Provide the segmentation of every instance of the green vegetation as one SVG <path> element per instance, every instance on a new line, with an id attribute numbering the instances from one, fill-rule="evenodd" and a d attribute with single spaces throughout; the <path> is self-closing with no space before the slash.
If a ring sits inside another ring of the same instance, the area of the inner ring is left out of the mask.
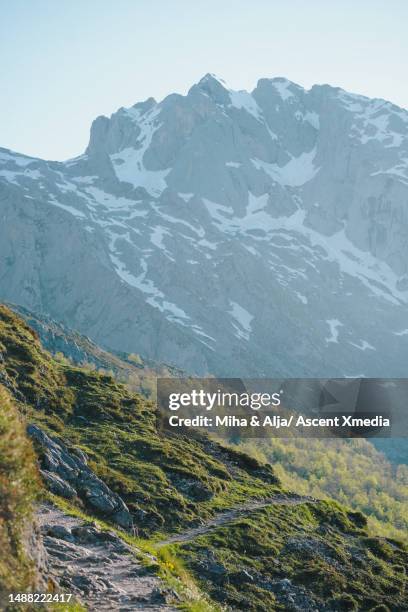
<path id="1" fill-rule="evenodd" d="M 89 455 L 91 468 L 116 492 L 123 497 L 130 510 L 144 519 L 140 523 L 140 532 L 145 535 L 158 529 L 175 530 L 210 516 L 219 508 L 238 503 L 249 497 L 266 497 L 274 493 L 278 482 L 271 467 L 260 463 L 237 451 L 226 449 L 202 436 L 195 439 L 178 436 L 162 436 L 157 429 L 157 414 L 154 406 L 139 395 L 131 393 L 111 376 L 55 362 L 41 347 L 34 333 L 12 312 L 0 305 L 0 342 L 5 348 L 5 375 L 11 387 L 18 389 L 25 399 L 22 409 L 29 419 L 36 422 L 53 435 L 62 435 L 66 443 L 79 447 Z M 225 463 L 235 466 L 233 478 Z"/>
<path id="2" fill-rule="evenodd" d="M 380 604 L 390 611 L 408 609 L 406 590 L 407 551 L 402 544 L 389 538 L 378 538 L 367 525 L 363 515 L 332 501 L 310 502 L 287 497 L 284 504 L 272 504 L 245 514 L 239 514 L 227 524 L 209 527 L 205 532 L 179 544 L 161 545 L 168 535 L 183 532 L 211 519 L 218 513 L 258 499 L 266 500 L 283 491 L 276 474 L 279 470 L 285 480 L 289 467 L 278 467 L 283 458 L 272 455 L 273 448 L 265 445 L 262 456 L 256 458 L 236 448 L 228 448 L 200 434 L 193 438 L 161 432 L 155 406 L 145 398 L 132 392 L 109 375 L 90 369 L 81 369 L 64 360 L 56 360 L 43 350 L 35 333 L 7 308 L 0 306 L 0 378 L 14 396 L 16 405 L 27 420 L 38 424 L 52 436 L 61 438 L 67 446 L 80 448 L 88 454 L 90 467 L 116 492 L 122 496 L 135 518 L 139 530 L 138 539 L 123 533 L 125 538 L 147 553 L 155 553 L 158 574 L 182 594 L 181 608 L 195 612 L 217 610 L 226 604 L 233 609 L 268 611 L 287 609 L 291 601 L 318 608 L 329 601 L 332 610 L 372 610 Z M 67 512 L 89 513 L 79 499 L 73 504 L 61 501 Z M 297 492 L 314 493 L 306 485 L 299 470 Z M 268 452 L 273 466 L 262 461 Z"/>
<path id="3" fill-rule="evenodd" d="M 24 429 L 19 416 L 7 393 L 0 386 L 0 608 L 7 599 L 8 593 L 30 590 L 35 585 L 36 573 L 24 546 L 29 530 L 33 503 L 39 482 L 37 478 L 36 462 L 32 447 L 25 435 Z"/>
<path id="4" fill-rule="evenodd" d="M 239 447 L 254 455 L 261 461 L 269 461 L 285 487 L 295 490 L 299 493 L 312 495 L 321 498 L 331 498 L 362 512 L 367 515 L 369 524 L 375 532 L 384 536 L 394 537 L 408 542 L 408 465 L 393 465 L 368 441 L 361 439 L 338 440 L 292 439 L 275 439 L 245 442 Z"/>
<path id="5" fill-rule="evenodd" d="M 273 506 L 254 512 L 251 516 L 235 522 L 227 527 L 220 527 L 190 543 L 179 546 L 178 552 L 195 571 L 202 581 L 204 587 L 214 599 L 235 609 L 254 610 L 286 610 L 283 594 L 286 590 L 301 609 L 323 609 L 326 604 L 333 610 L 373 610 L 380 601 L 386 610 L 405 610 L 407 603 L 406 582 L 407 548 L 392 540 L 367 537 L 362 515 L 345 511 L 337 502 L 322 502 L 289 506 Z M 208 550 L 215 552 L 209 559 Z"/>
<path id="6" fill-rule="evenodd" d="M 10 305 L 11 309 L 24 319 L 31 329 L 35 330 L 40 338 L 42 344 L 54 357 L 56 361 L 66 365 L 79 365 L 82 369 L 97 371 L 103 374 L 114 375 L 117 380 L 126 384 L 130 390 L 154 399 L 156 391 L 156 378 L 159 376 L 163 377 L 180 376 L 181 372 L 176 367 L 144 359 L 136 353 L 115 353 L 106 351 L 94 343 L 87 337 L 58 323 L 45 316 L 37 315 L 20 306 Z"/>
<path id="7" fill-rule="evenodd" d="M 366 514 L 370 526 L 376 533 L 408 541 L 408 466 L 392 463 L 367 440 L 345 440 L 285 439 L 275 438 L 241 443 L 241 448 L 264 463 L 272 463 L 276 474 L 286 488 L 317 497 L 334 499 Z M 85 368 L 105 374 L 110 371 L 131 390 L 155 399 L 155 376 L 176 376 L 181 374 L 173 369 L 146 361 L 136 354 L 114 355 L 99 348 L 88 339 L 53 322 L 35 316 L 20 308 L 19 312 L 37 329 L 42 331 L 42 337 L 51 349 L 53 342 L 47 338 L 62 338 L 66 353 L 57 352 L 56 357 L 61 363 L 73 366 L 72 361 L 66 356 L 73 353 L 72 345 L 79 346 L 86 358 L 82 360 Z M 389 440 L 388 448 L 392 443 L 392 449 L 398 449 L 398 440 Z"/>

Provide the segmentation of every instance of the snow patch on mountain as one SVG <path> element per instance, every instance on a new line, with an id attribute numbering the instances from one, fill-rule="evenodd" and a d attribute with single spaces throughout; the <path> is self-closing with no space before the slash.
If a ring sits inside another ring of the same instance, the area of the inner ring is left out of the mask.
<path id="1" fill-rule="evenodd" d="M 262 170 L 268 174 L 273 180 L 283 186 L 287 186 L 298 187 L 303 185 L 313 179 L 321 168 L 315 166 L 316 149 L 315 148 L 310 151 L 303 153 L 297 157 L 292 157 L 288 163 L 281 167 L 275 163 L 271 163 L 255 158 L 251 160 L 253 164 L 258 170 Z"/>
<path id="2" fill-rule="evenodd" d="M 52 205 L 62 209 L 71 214 L 71 215 L 80 219 L 86 219 L 86 215 L 82 212 L 72 206 L 67 205 L 62 203 L 57 200 L 53 194 L 49 194 L 49 201 Z"/>
<path id="3" fill-rule="evenodd" d="M 75 183 L 86 184 L 91 184 L 97 180 L 99 178 L 95 175 L 91 176 L 76 176 L 72 177 L 72 179 Z"/>
<path id="4" fill-rule="evenodd" d="M 119 275 L 124 282 L 140 290 L 149 296 L 146 300 L 147 303 L 165 314 L 166 318 L 170 321 L 185 325 L 189 318 L 183 309 L 166 299 L 164 293 L 156 287 L 152 280 L 147 278 L 148 267 L 146 260 L 142 259 L 140 265 L 142 270 L 140 274 L 136 276 L 130 272 L 125 263 L 117 256 L 111 253 L 110 257 Z"/>
<path id="5" fill-rule="evenodd" d="M 394 335 L 399 336 L 403 336 L 408 335 L 408 329 L 404 329 L 398 332 L 393 332 Z"/>
<path id="6" fill-rule="evenodd" d="M 178 195 L 181 198 L 187 203 L 194 197 L 194 194 L 192 193 L 183 193 L 179 192 Z"/>
<path id="7" fill-rule="evenodd" d="M 230 301 L 231 308 L 230 313 L 235 320 L 232 324 L 235 329 L 235 333 L 236 337 L 249 341 L 252 330 L 251 323 L 254 317 L 253 315 L 248 312 L 248 311 L 235 301 Z"/>
<path id="8" fill-rule="evenodd" d="M 330 319 L 326 320 L 326 324 L 327 323 L 329 327 L 330 334 L 329 336 L 325 338 L 327 344 L 332 343 L 338 343 L 339 335 L 339 327 L 341 327 L 344 325 L 337 319 Z"/>
<path id="9" fill-rule="evenodd" d="M 386 148 L 393 148 L 400 147 L 407 136 L 407 128 L 401 126 L 401 131 L 397 131 L 391 127 L 391 123 L 396 117 L 401 124 L 407 121 L 406 113 L 394 107 L 388 102 L 381 99 L 372 99 L 341 91 L 339 97 L 346 109 L 353 114 L 353 122 L 350 133 L 352 137 L 358 138 L 359 142 L 364 145 L 373 141 L 379 142 Z"/>
<path id="10" fill-rule="evenodd" d="M 166 236 L 171 236 L 171 232 L 164 226 L 157 225 L 152 228 L 150 236 L 150 242 L 157 248 L 161 250 L 165 253 L 166 257 L 172 261 L 176 261 L 171 255 L 169 251 L 164 244 L 164 240 Z"/>
<path id="11" fill-rule="evenodd" d="M 240 162 L 229 161 L 224 164 L 228 167 L 239 168 L 242 166 L 242 163 Z"/>
<path id="12" fill-rule="evenodd" d="M 0 178 L 3 177 L 8 181 L 18 186 L 20 185 L 20 180 L 23 179 L 37 180 L 44 178 L 42 174 L 39 170 L 35 169 L 32 170 L 27 168 L 23 169 L 11 170 L 3 168 L 0 168 Z"/>
<path id="13" fill-rule="evenodd" d="M 304 115 L 304 121 L 307 121 L 313 127 L 317 130 L 319 130 L 320 126 L 320 119 L 318 114 L 314 111 L 307 111 Z"/>
<path id="14" fill-rule="evenodd" d="M 408 157 L 401 157 L 399 163 L 386 169 L 380 170 L 374 172 L 369 176 L 386 175 L 390 175 L 396 178 L 402 182 L 408 185 Z"/>
<path id="15" fill-rule="evenodd" d="M 230 90 L 229 94 L 232 106 L 236 108 L 245 110 L 259 121 L 263 121 L 262 112 L 257 103 L 251 94 L 244 90 L 236 91 Z"/>
<path id="16" fill-rule="evenodd" d="M 375 350 L 377 349 L 365 340 L 361 340 L 360 343 L 349 342 L 349 344 L 362 351 L 369 350 Z"/>
<path id="17" fill-rule="evenodd" d="M 156 197 L 160 195 L 167 186 L 166 181 L 166 177 L 170 171 L 170 168 L 162 170 L 151 170 L 145 167 L 144 162 L 144 156 L 151 144 L 154 134 L 159 128 L 158 116 L 161 110 L 158 104 L 150 111 L 144 113 L 139 109 L 131 108 L 126 111 L 138 125 L 140 132 L 135 146 L 127 147 L 116 153 L 110 155 L 111 160 L 116 174 L 120 181 L 131 183 L 135 188 L 142 187 L 151 195 Z"/>
<path id="18" fill-rule="evenodd" d="M 293 98 L 294 96 L 293 92 L 290 91 L 289 88 L 293 83 L 287 79 L 281 78 L 272 79 L 273 85 L 282 99 L 283 101 L 287 101 L 289 98 Z"/>
<path id="19" fill-rule="evenodd" d="M 143 156 L 148 145 L 140 149 L 136 149 L 132 147 L 128 147 L 115 154 L 110 156 L 114 166 L 115 173 L 120 181 L 131 183 L 135 188 L 142 187 L 152 196 L 158 196 L 167 188 L 166 177 L 172 169 L 158 170 L 154 171 L 146 169 L 143 163 Z"/>
<path id="20" fill-rule="evenodd" d="M 137 205 L 136 201 L 131 199 L 120 196 L 116 196 L 96 187 L 86 187 L 85 192 L 91 196 L 94 201 L 99 205 L 109 210 L 123 210 L 131 212 L 135 212 L 135 209 Z"/>
<path id="21" fill-rule="evenodd" d="M 34 162 L 38 161 L 37 159 L 26 156 L 4 149 L 0 149 L 0 163 L 6 163 L 10 162 L 17 165 L 17 166 L 24 167 Z"/>
<path id="22" fill-rule="evenodd" d="M 308 300 L 306 296 L 305 296 L 299 292 L 298 291 L 294 291 L 294 292 L 297 297 L 304 305 L 308 304 Z"/>

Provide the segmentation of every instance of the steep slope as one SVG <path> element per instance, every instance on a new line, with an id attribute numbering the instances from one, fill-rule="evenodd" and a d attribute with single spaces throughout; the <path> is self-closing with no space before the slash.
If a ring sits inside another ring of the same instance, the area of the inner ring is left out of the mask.
<path id="1" fill-rule="evenodd" d="M 176 609 L 166 604 L 168 590 L 163 583 L 137 556 L 137 549 L 127 544 L 115 532 L 103 530 L 78 518 L 74 518 L 49 504 L 38 505 L 42 496 L 36 456 L 24 430 L 24 423 L 5 388 L 0 385 L 0 610 L 10 612 L 37 610 L 63 610 L 67 612 L 79 612 L 85 610 L 111 610 L 120 607 L 132 610 L 146 606 L 153 611 L 167 612 Z M 52 599 L 50 604 L 38 602 L 34 605 L 29 603 L 26 595 L 35 593 L 47 594 L 52 598 L 60 593 L 71 593 L 72 600 L 59 606 Z M 86 606 L 80 605 L 81 599 Z"/>
<path id="2" fill-rule="evenodd" d="M 34 437 L 42 471 L 62 468 L 59 478 L 74 483 L 84 477 L 73 468 L 82 462 L 88 466 L 87 478 L 100 488 L 107 487 L 124 500 L 138 531 L 150 540 L 138 543 L 155 552 L 168 573 L 176 572 L 180 558 L 213 600 L 205 608 L 217 610 L 217 602 L 235 610 L 296 610 L 313 609 L 331 611 L 348 609 L 369 610 L 403 610 L 407 603 L 406 588 L 407 550 L 395 540 L 374 537 L 368 532 L 364 516 L 333 503 L 295 495 L 282 490 L 271 467 L 235 450 L 223 447 L 205 437 L 188 438 L 175 435 L 164 435 L 157 428 L 155 408 L 143 398 L 130 393 L 110 377 L 56 362 L 42 349 L 34 332 L 9 309 L 0 306 L 0 374 L 2 383 L 12 393 L 19 408 L 35 431 L 47 432 L 48 437 Z M 96 511 L 94 495 L 88 488 L 64 502 L 54 495 L 52 499 L 73 514 L 86 513 L 99 519 L 108 518 L 101 506 Z M 50 462 L 50 442 L 58 460 Z M 73 521 L 74 545 L 79 534 Z M 53 548 L 67 546 L 62 542 L 53 542 Z M 69 534 L 56 537 L 68 542 Z"/>
<path id="3" fill-rule="evenodd" d="M 380 534 L 401 539 L 408 543 L 408 468 L 406 459 L 395 465 L 388 457 L 375 448 L 370 440 L 358 439 L 307 440 L 297 439 L 280 439 L 276 438 L 267 441 L 255 440 L 241 443 L 240 448 L 263 461 L 267 461 L 274 465 L 277 474 L 286 487 L 301 493 L 312 495 L 316 497 L 333 499 L 365 514 L 372 530 Z M 396 439 L 389 439 L 395 446 Z"/>
<path id="4" fill-rule="evenodd" d="M 84 451 L 90 469 L 125 500 L 131 512 L 139 517 L 136 523 L 143 534 L 162 526 L 170 530 L 176 526 L 186 525 L 210 515 L 225 496 L 237 502 L 245 499 L 248 495 L 265 497 L 274 493 L 278 482 L 269 465 L 262 466 L 248 456 L 232 450 L 227 451 L 206 439 L 190 439 L 179 436 L 163 437 L 158 430 L 156 411 L 152 403 L 139 396 L 130 393 L 110 376 L 55 362 L 44 352 L 33 331 L 8 309 L 0 306 L 0 344 L 3 361 L 1 367 L 1 380 L 22 404 L 22 411 L 58 443 L 58 436 L 64 435 L 64 451 L 69 452 L 72 445 Z M 34 439 L 40 443 L 40 457 L 47 449 L 47 442 L 34 435 Z M 232 465 L 233 478 L 228 467 L 229 461 Z"/>
<path id="5" fill-rule="evenodd" d="M 154 397 L 156 389 L 156 376 L 181 376 L 182 372 L 173 367 L 166 364 L 161 364 L 142 357 L 138 354 L 116 353 L 102 349 L 88 338 L 47 316 L 34 313 L 23 307 L 10 304 L 9 307 L 20 315 L 28 324 L 34 330 L 38 333 L 42 346 L 60 360 L 68 359 L 73 364 L 96 369 L 103 372 L 114 374 L 115 378 L 126 383 L 131 389 L 140 393 Z"/>
<path id="6" fill-rule="evenodd" d="M 405 609 L 407 604 L 406 581 L 402 568 L 406 562 L 406 554 L 393 542 L 367 537 L 357 517 L 346 516 L 336 504 L 322 502 L 315 504 L 309 502 L 303 504 L 270 506 L 238 519 L 179 547 L 178 552 L 193 568 L 213 598 L 236 609 L 259 611 L 279 610 L 331 612 L 335 610 L 381 611 Z M 391 570 L 401 574 L 389 577 L 389 559 L 402 565 Z M 395 599 L 394 592 L 401 594 Z"/>
<path id="7" fill-rule="evenodd" d="M 408 502 L 407 471 L 406 440 L 378 439 L 377 444 L 385 456 L 373 446 L 374 440 L 326 440 L 272 439 L 265 441 L 241 441 L 239 445 L 252 455 L 277 466 L 276 471 L 288 488 L 320 498 L 329 497 L 363 512 L 368 516 L 370 525 L 381 534 L 406 540 L 408 528 Z M 146 394 L 152 400 L 155 396 L 155 375 L 179 375 L 178 371 L 140 359 L 136 365 L 124 355 L 119 357 L 101 349 L 85 337 L 48 318 L 36 315 L 23 308 L 14 306 L 14 310 L 40 335 L 42 346 L 52 352 L 57 352 L 57 359 L 60 351 L 76 365 L 93 364 L 99 369 L 111 371 L 132 390 Z"/>
<path id="8" fill-rule="evenodd" d="M 33 520 L 34 504 L 37 494 L 39 480 L 35 457 L 31 444 L 25 435 L 23 424 L 16 409 L 4 388 L 0 384 L 0 609 L 5 610 L 9 592 L 23 592 L 33 589 L 44 589 L 44 580 L 42 574 L 45 564 L 45 554 L 40 540 L 38 527 Z"/>
<path id="9" fill-rule="evenodd" d="M 382 100 L 373 100 L 324 85 L 306 90 L 284 79 L 261 79 L 252 93 L 232 91 L 212 75 L 207 75 L 184 96 L 172 94 L 158 104 L 152 99 L 93 122 L 89 146 L 83 155 L 63 163 L 48 162 L 0 150 L 0 204 L 3 221 L 0 231 L 0 296 L 61 320 L 113 349 L 130 352 L 136 349 L 148 357 L 193 371 L 229 375 L 405 375 L 407 277 L 408 112 Z"/>

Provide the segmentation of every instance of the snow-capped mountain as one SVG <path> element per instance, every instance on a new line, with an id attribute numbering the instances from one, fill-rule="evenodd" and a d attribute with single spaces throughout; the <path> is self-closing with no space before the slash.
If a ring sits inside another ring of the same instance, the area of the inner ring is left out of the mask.
<path id="1" fill-rule="evenodd" d="M 408 112 L 383 100 L 371 99 L 322 84 L 306 90 L 282 78 L 261 79 L 252 93 L 231 90 L 213 75 L 207 75 L 184 96 L 171 94 L 158 104 L 153 98 L 94 121 L 86 153 L 66 162 L 47 162 L 0 148 L 0 298 L 49 314 L 114 349 L 135 351 L 198 373 L 209 372 L 226 375 L 338 375 L 405 376 L 408 347 Z"/>

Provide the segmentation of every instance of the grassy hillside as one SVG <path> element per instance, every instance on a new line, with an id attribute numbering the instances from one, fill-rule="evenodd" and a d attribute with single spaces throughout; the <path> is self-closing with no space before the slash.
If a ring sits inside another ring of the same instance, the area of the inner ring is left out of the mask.
<path id="1" fill-rule="evenodd" d="M 13 395 L 21 411 L 29 422 L 35 422 L 55 438 L 61 437 L 69 448 L 80 448 L 88 455 L 90 467 L 126 502 L 144 539 L 139 544 L 156 551 L 172 573 L 184 566 L 211 597 L 210 610 L 226 604 L 232 610 L 297 610 L 301 600 L 320 610 L 402 610 L 408 608 L 406 589 L 407 552 L 403 545 L 393 540 L 375 537 L 368 529 L 363 515 L 331 502 L 295 498 L 284 491 L 277 478 L 275 469 L 237 450 L 226 448 L 202 436 L 192 439 L 177 435 L 163 435 L 157 427 L 155 406 L 144 398 L 131 392 L 108 375 L 75 367 L 68 363 L 57 362 L 43 350 L 35 333 L 15 314 L 0 305 L 0 379 Z M 249 510 L 248 503 L 255 499 L 264 500 L 263 505 Z M 79 500 L 74 500 L 77 511 L 88 511 Z"/>
<path id="2" fill-rule="evenodd" d="M 162 436 L 157 430 L 156 423 L 157 417 L 154 405 L 140 396 L 131 393 L 111 376 L 56 362 L 42 348 L 35 333 L 10 310 L 0 305 L 0 351 L 4 354 L 2 378 L 19 399 L 21 409 L 29 420 L 40 424 L 47 432 L 61 436 L 72 445 L 81 449 L 88 455 L 92 469 L 116 492 L 122 496 L 131 510 L 144 517 L 141 532 L 147 533 L 158 528 L 175 529 L 211 515 L 217 508 L 244 500 L 249 496 L 267 497 L 276 491 L 278 481 L 269 465 L 262 465 L 248 456 L 237 451 L 225 449 L 205 438 L 190 439 L 179 436 Z"/>
<path id="3" fill-rule="evenodd" d="M 379 534 L 408 541 L 408 466 L 388 459 L 388 455 L 406 445 L 406 440 L 378 440 L 379 445 L 388 447 L 387 457 L 369 441 L 363 440 L 305 440 L 299 439 L 285 440 L 277 438 L 263 442 L 259 441 L 241 444 L 243 450 L 265 462 L 269 462 L 275 466 L 275 472 L 286 487 L 304 494 L 309 494 L 322 498 L 332 498 L 366 514 L 370 525 Z M 14 310 L 23 317 L 25 321 L 39 333 L 41 342 L 58 360 L 72 365 L 76 363 L 103 373 L 111 372 L 130 389 L 154 398 L 156 376 L 180 376 L 180 372 L 168 366 L 147 361 L 136 355 L 116 355 L 100 348 L 87 338 L 44 316 L 36 315 L 21 307 L 13 306 Z"/>
<path id="4" fill-rule="evenodd" d="M 369 440 L 304 440 L 300 439 L 284 440 L 280 438 L 246 443 L 240 446 L 248 453 L 264 462 L 271 462 L 275 467 L 275 472 L 285 486 L 302 493 L 324 498 L 332 498 L 366 514 L 370 525 L 378 534 L 408 540 L 408 466 L 398 463 L 399 449 L 406 446 L 405 440 L 378 440 L 378 450 Z M 103 373 L 111 372 L 130 389 L 154 398 L 156 376 L 181 376 L 180 372 L 169 366 L 154 363 L 137 355 L 113 354 L 100 348 L 87 338 L 44 316 L 36 315 L 21 307 L 12 306 L 39 335 L 42 345 L 60 361 L 72 364 L 76 363 Z M 386 456 L 380 451 L 386 446 L 388 450 Z"/>
<path id="5" fill-rule="evenodd" d="M 408 466 L 404 464 L 393 464 L 367 440 L 362 439 L 336 440 L 295 439 L 287 440 L 277 438 L 265 441 L 245 442 L 239 447 L 263 461 L 270 461 L 275 467 L 275 471 L 286 487 L 321 498 L 331 498 L 362 512 L 368 517 L 369 524 L 377 533 L 401 539 L 408 543 Z"/>
<path id="6" fill-rule="evenodd" d="M 21 306 L 11 304 L 10 308 L 23 318 L 30 328 L 37 332 L 43 347 L 48 350 L 59 362 L 78 365 L 84 368 L 114 375 L 116 379 L 127 384 L 130 389 L 146 396 L 154 396 L 156 388 L 156 376 L 178 376 L 182 374 L 178 369 L 170 365 L 158 363 L 152 360 L 144 358 L 137 354 L 119 353 L 105 350 L 94 343 L 91 339 L 44 315 L 36 314 Z"/>
<path id="7" fill-rule="evenodd" d="M 6 599 L 8 593 L 28 590 L 35 585 L 36 579 L 35 569 L 27 554 L 25 543 L 29 529 L 32 513 L 32 506 L 39 483 L 34 452 L 26 436 L 20 417 L 7 392 L 0 385 L 0 610 Z"/>
<path id="8" fill-rule="evenodd" d="M 249 610 L 373 610 L 405 610 L 407 605 L 406 582 L 407 553 L 396 542 L 368 537 L 361 515 L 348 513 L 334 501 L 288 506 L 272 506 L 259 510 L 229 526 L 222 527 L 189 543 L 180 545 L 179 553 L 195 570 L 214 599 L 238 609 Z M 208 566 L 208 550 L 215 551 L 212 566 Z M 214 561 L 218 569 L 214 573 Z"/>

